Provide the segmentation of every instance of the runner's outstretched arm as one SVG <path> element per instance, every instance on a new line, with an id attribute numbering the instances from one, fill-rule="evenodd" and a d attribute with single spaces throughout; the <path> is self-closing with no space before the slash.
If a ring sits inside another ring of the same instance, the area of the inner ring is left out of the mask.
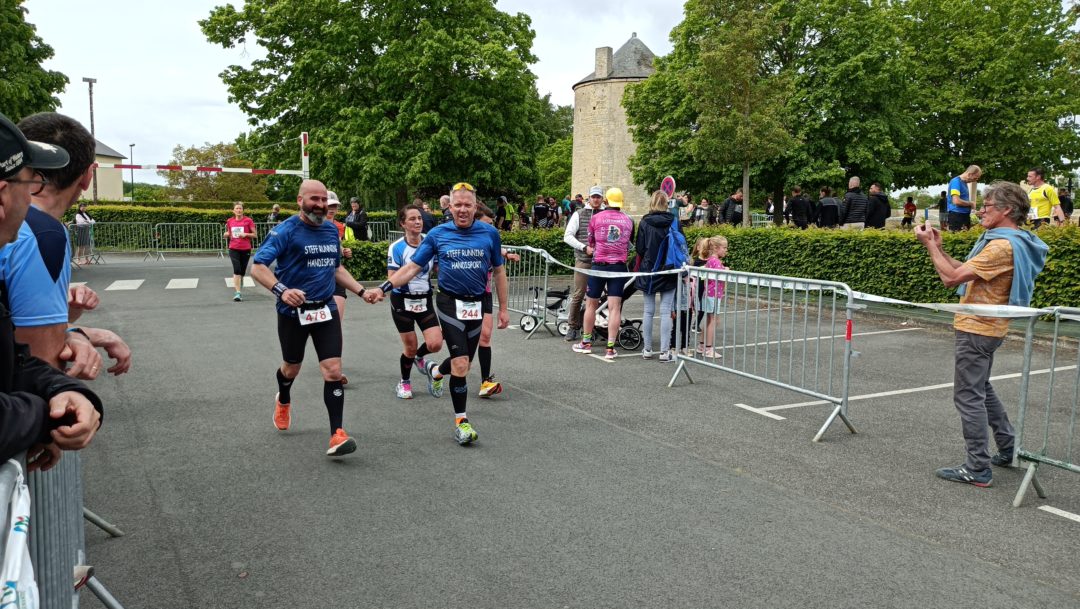
<path id="1" fill-rule="evenodd" d="M 390 289 L 404 285 L 422 271 L 421 267 L 414 262 L 410 261 L 393 273 L 388 280 L 381 285 L 366 292 L 364 298 L 368 303 L 373 304 L 382 300 Z"/>
<path id="2" fill-rule="evenodd" d="M 366 290 L 351 274 L 343 265 L 340 265 L 335 272 L 335 280 L 337 284 L 352 292 L 356 293 L 361 298 Z"/>

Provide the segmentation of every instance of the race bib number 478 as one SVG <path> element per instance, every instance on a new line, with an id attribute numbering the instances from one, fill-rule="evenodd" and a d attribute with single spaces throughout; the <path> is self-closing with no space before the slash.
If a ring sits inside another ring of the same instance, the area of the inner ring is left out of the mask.
<path id="1" fill-rule="evenodd" d="M 332 317 L 328 305 L 325 305 L 318 309 L 307 310 L 297 309 L 300 326 L 304 326 L 329 321 Z"/>

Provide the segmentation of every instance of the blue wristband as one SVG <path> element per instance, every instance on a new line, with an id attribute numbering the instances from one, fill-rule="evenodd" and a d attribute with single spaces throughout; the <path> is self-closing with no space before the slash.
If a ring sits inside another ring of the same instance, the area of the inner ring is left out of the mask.
<path id="1" fill-rule="evenodd" d="M 283 294 L 288 288 L 282 283 L 278 281 L 271 290 L 278 298 L 281 298 Z"/>

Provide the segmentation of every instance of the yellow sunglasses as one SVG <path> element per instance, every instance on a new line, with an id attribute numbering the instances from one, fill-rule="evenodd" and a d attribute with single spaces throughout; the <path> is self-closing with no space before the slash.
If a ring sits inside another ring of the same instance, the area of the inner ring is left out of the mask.
<path id="1" fill-rule="evenodd" d="M 467 190 L 471 192 L 475 192 L 475 188 L 471 184 L 464 182 L 459 182 L 454 184 L 450 192 L 461 190 Z"/>

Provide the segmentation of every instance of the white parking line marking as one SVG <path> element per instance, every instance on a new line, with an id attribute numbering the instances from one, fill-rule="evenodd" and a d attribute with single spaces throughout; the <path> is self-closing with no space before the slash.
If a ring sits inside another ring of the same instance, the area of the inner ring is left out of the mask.
<path id="1" fill-rule="evenodd" d="M 245 287 L 254 288 L 255 284 L 253 280 L 250 276 L 245 276 L 243 279 L 242 286 Z M 228 277 L 224 279 L 226 287 L 233 288 L 234 286 L 232 277 Z"/>
<path id="2" fill-rule="evenodd" d="M 1047 505 L 1043 505 L 1038 508 L 1039 509 L 1065 518 L 1080 523 L 1080 515 L 1069 512 Z"/>
<path id="3" fill-rule="evenodd" d="M 175 278 L 170 280 L 164 289 L 190 289 L 197 288 L 198 284 L 198 278 Z"/>
<path id="4" fill-rule="evenodd" d="M 746 410 L 758 414 L 771 418 L 775 420 L 787 420 L 783 417 L 766 411 L 762 409 L 755 408 L 745 404 L 740 403 L 736 403 L 735 406 Z"/>
<path id="5" fill-rule="evenodd" d="M 141 279 L 135 280 L 117 280 L 107 287 L 106 291 L 136 290 L 143 284 L 145 280 Z"/>
<path id="6" fill-rule="evenodd" d="M 870 399 L 937 390 L 954 387 L 952 382 L 920 387 L 852 396 L 848 398 L 848 402 Z M 824 400 L 811 401 L 761 408 L 760 410 L 769 412 L 774 411 L 809 406 L 829 404 L 834 403 Z M 1008 380 L 1022 377 L 1022 373 L 1012 373 L 990 377 L 989 381 Z M 1050 369 L 1031 370 L 1031 376 L 1048 374 Z M 1076 369 L 1075 365 L 1054 368 L 1055 372 L 1067 371 Z"/>

